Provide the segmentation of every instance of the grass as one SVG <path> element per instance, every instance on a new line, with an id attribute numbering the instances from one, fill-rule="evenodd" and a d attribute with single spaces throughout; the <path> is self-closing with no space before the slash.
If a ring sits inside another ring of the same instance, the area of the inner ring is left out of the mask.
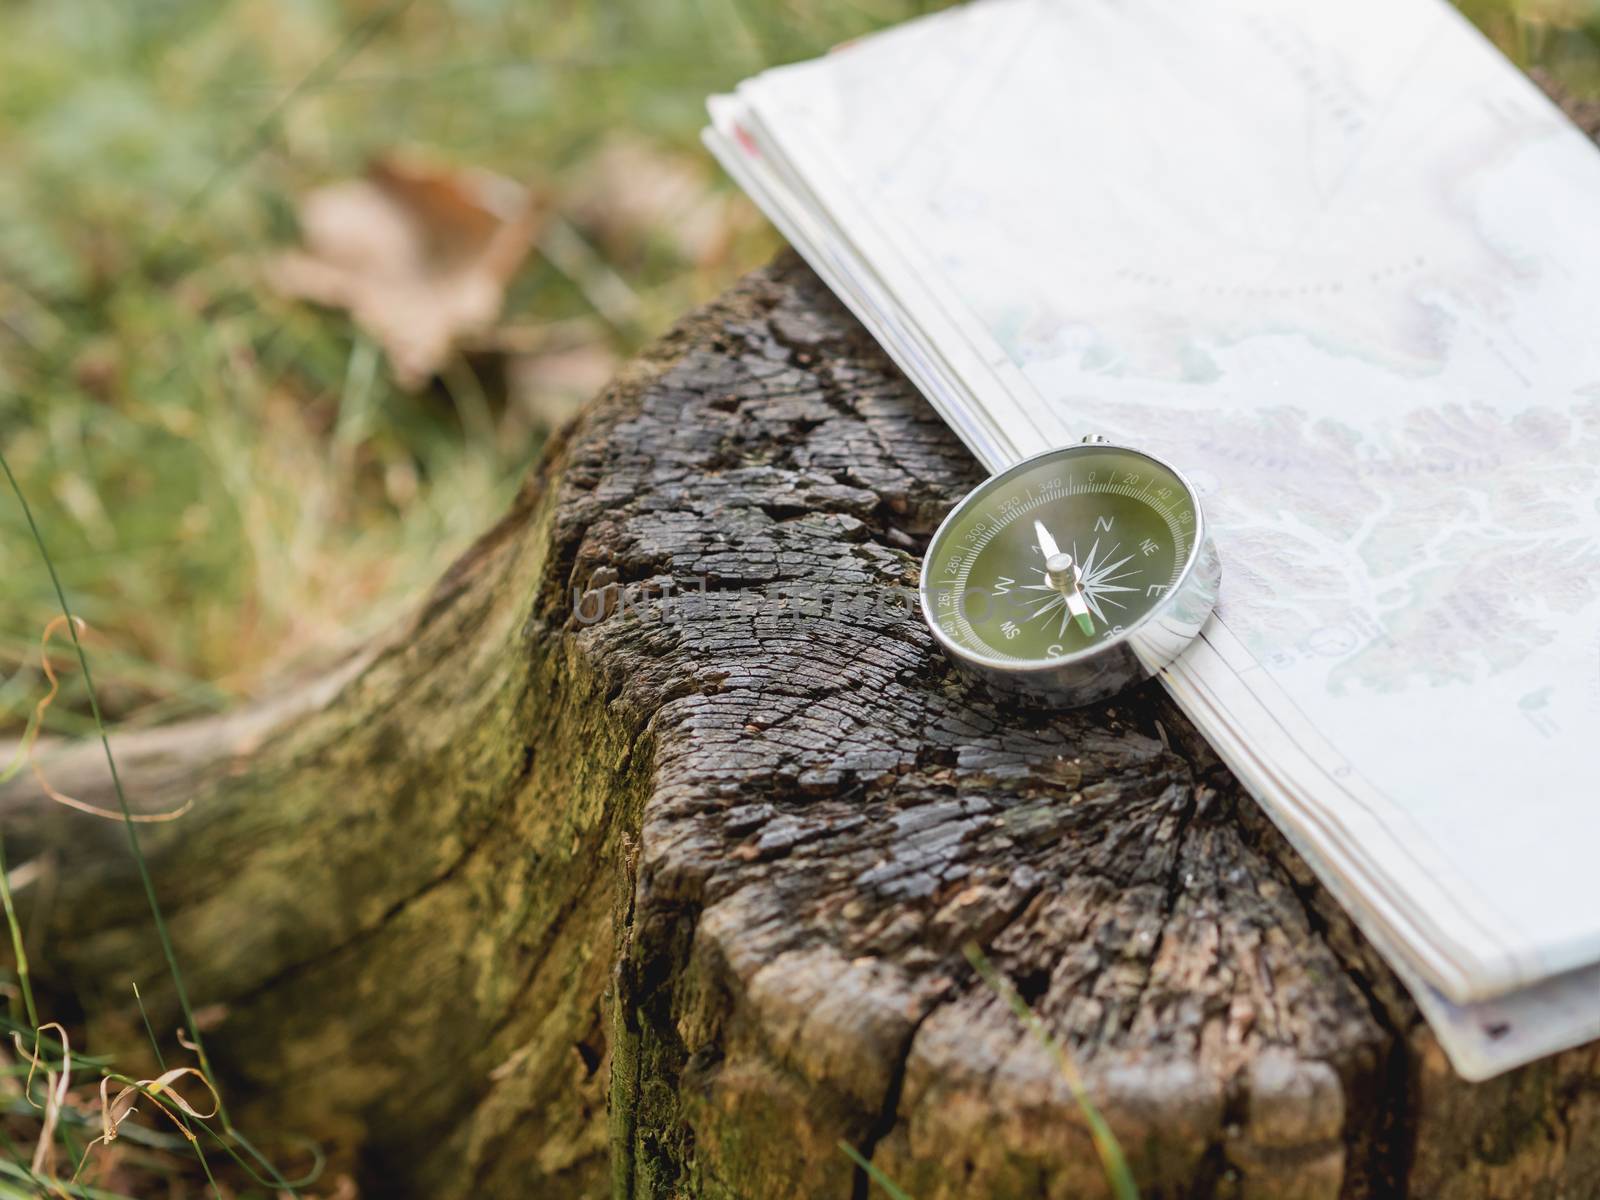
<path id="1" fill-rule="evenodd" d="M 910 0 L 799 0 L 774 7 L 747 0 L 626 0 L 582 2 L 251 0 L 60 0 L 8 6 L 0 57 L 0 407 L 0 442 L 35 506 L 66 586 L 94 634 L 108 718 L 147 724 L 219 708 L 264 688 L 275 673 L 322 660 L 392 619 L 501 508 L 538 449 L 562 362 L 587 364 L 583 382 L 771 253 L 778 243 L 697 146 L 704 97 L 779 58 L 796 58 L 919 11 Z M 276 299 L 259 279 L 263 256 L 294 240 L 294 201 L 313 185 L 357 173 L 372 156 L 397 147 L 498 171 L 544 190 L 590 260 L 621 280 L 627 311 L 600 313 L 563 264 L 536 255 L 512 286 L 505 319 L 526 354 L 457 364 L 446 383 L 414 395 L 397 390 L 370 344 L 341 316 Z M 0 735 L 20 733 L 39 682 L 32 648 L 56 601 L 13 505 L 0 506 Z M 66 677 L 49 728 L 80 736 L 92 728 L 81 680 Z M 629 180 L 628 196 L 605 194 L 616 177 Z"/>

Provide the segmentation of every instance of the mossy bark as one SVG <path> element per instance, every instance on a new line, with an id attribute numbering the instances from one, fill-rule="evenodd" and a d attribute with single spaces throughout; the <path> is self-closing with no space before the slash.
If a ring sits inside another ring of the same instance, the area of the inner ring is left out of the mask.
<path id="1" fill-rule="evenodd" d="M 980 475 L 965 451 L 812 275 L 785 258 L 691 318 L 637 363 L 549 451 L 510 513 L 449 572 L 405 629 L 287 700 L 199 726 L 122 738 L 117 745 L 138 804 L 155 810 L 194 797 L 190 815 L 142 835 L 194 996 L 223 1015 L 208 1036 L 244 1125 L 299 1130 L 338 1146 L 378 1196 L 864 1197 L 867 1182 L 837 1147 L 847 1140 L 917 1197 L 1097 1196 L 1108 1190 L 1074 1100 L 1045 1051 L 966 965 L 962 945 L 978 942 L 1073 1053 L 1148 1196 L 1509 1197 L 1600 1195 L 1600 1051 L 1588 1046 L 1477 1087 L 1454 1078 L 1396 980 L 1157 686 L 1089 711 L 1054 715 L 1001 706 L 948 670 L 910 606 L 920 550 L 937 519 Z M 39 889 L 39 970 L 80 1004 L 103 1049 L 137 1041 L 127 981 L 138 980 L 162 1025 L 177 1019 L 122 834 L 12 788 L 2 801 L 13 852 L 54 856 L 54 885 Z M 103 796 L 99 765 L 75 751 L 49 763 L 58 787 Z"/>

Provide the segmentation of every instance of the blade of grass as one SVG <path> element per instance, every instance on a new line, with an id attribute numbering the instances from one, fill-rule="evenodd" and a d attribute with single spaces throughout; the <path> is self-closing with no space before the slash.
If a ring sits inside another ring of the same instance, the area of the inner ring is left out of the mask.
<path id="1" fill-rule="evenodd" d="M 9 879 L 9 870 L 6 863 L 3 835 L 0 835 L 0 894 L 12 942 L 19 987 L 24 1001 L 25 1010 L 30 1026 L 37 1029 L 40 1023 L 31 983 L 31 976 L 22 933 L 16 914 Z"/>
<path id="2" fill-rule="evenodd" d="M 132 988 L 140 1014 L 157 1062 L 159 1071 L 163 1072 L 167 1069 L 167 1065 L 151 1022 L 136 981 L 132 982 Z"/>
<path id="3" fill-rule="evenodd" d="M 875 1183 L 887 1193 L 891 1200 L 911 1200 L 909 1194 L 899 1187 L 883 1172 L 866 1158 L 851 1144 L 841 1139 L 838 1143 L 841 1150 Z"/>
<path id="4" fill-rule="evenodd" d="M 997 972 L 976 944 L 968 943 L 964 948 L 964 954 L 986 984 L 1004 1000 L 1023 1024 L 1047 1049 L 1055 1060 L 1075 1101 L 1086 1120 L 1104 1172 L 1118 1200 L 1139 1200 L 1139 1192 L 1119 1142 L 1088 1094 L 1075 1065 L 1066 1051 L 1007 980 Z"/>

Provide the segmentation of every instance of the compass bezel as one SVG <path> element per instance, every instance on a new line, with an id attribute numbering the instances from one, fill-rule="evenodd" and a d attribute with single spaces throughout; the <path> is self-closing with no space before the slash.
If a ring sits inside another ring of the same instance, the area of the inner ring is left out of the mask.
<path id="1" fill-rule="evenodd" d="M 919 576 L 919 601 L 924 620 L 945 653 L 959 665 L 1008 691 L 1042 694 L 1067 705 L 1092 702 L 1155 673 L 1178 656 L 1195 637 L 1215 604 L 1221 572 L 1198 489 L 1180 469 L 1156 454 L 1118 442 L 1097 438 L 1052 448 L 1022 460 L 982 481 L 957 503 L 940 523 L 929 543 Z M 929 558 L 953 524 L 957 526 L 979 498 L 1004 487 L 1008 481 L 1046 461 L 1068 460 L 1075 455 L 1108 452 L 1136 456 L 1171 474 L 1186 493 L 1195 518 L 1184 562 L 1167 594 L 1119 633 L 1068 654 L 1035 660 L 997 657 L 974 649 L 945 632 L 935 617 Z"/>

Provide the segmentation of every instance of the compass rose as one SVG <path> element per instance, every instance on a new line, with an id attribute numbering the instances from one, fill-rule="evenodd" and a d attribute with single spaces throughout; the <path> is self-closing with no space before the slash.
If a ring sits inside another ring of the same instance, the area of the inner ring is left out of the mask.
<path id="1" fill-rule="evenodd" d="M 1079 559 L 1076 542 L 1072 544 L 1072 559 L 1080 564 L 1079 591 L 1096 618 L 1106 625 L 1114 624 L 1106 615 L 1102 605 L 1122 610 L 1126 606 L 1112 594 L 1135 592 L 1136 588 L 1117 582 L 1137 574 L 1134 570 L 1120 570 L 1134 558 L 1132 554 L 1117 558 L 1120 542 L 1115 543 L 1102 557 L 1100 553 L 1100 539 L 1096 538 L 1085 558 Z M 1022 585 L 1024 590 L 1050 593 L 1027 602 L 1035 605 L 1027 620 L 1040 619 L 1060 608 L 1062 614 L 1058 636 L 1063 636 L 1070 618 L 1066 597 L 1046 580 L 1046 569 L 1035 567 L 1032 572 L 1040 576 L 1042 582 Z"/>

